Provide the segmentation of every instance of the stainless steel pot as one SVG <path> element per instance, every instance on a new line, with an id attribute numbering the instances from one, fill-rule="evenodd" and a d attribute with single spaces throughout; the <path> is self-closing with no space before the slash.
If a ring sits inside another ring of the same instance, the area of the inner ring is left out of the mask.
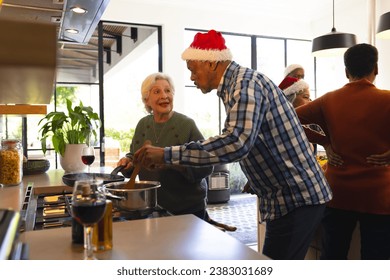
<path id="1" fill-rule="evenodd" d="M 107 197 L 112 199 L 114 207 L 119 208 L 117 209 L 128 211 L 142 211 L 153 210 L 157 205 L 157 189 L 161 186 L 160 182 L 154 181 L 139 181 L 135 183 L 135 189 L 130 189 L 126 188 L 126 182 L 117 182 L 109 183 L 104 185 L 104 191 Z"/>

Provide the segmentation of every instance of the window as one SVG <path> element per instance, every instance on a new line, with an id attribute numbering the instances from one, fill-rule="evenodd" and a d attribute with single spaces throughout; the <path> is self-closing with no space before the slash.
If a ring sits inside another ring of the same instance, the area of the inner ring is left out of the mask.
<path id="1" fill-rule="evenodd" d="M 319 97 L 324 94 L 328 92 L 336 89 L 341 87 L 347 83 L 348 83 L 345 72 L 345 68 L 342 55 L 339 57 L 324 57 L 316 59 L 316 63 L 317 69 L 316 68 L 317 87 L 317 95 L 314 97 Z"/>
<path id="2" fill-rule="evenodd" d="M 285 49 L 284 40 L 279 39 L 263 38 L 257 38 L 256 42 L 257 50 L 257 69 L 271 79 L 277 86 L 283 79 L 283 73 L 285 66 Z"/>
<path id="3" fill-rule="evenodd" d="M 139 120 L 148 114 L 145 109 L 141 97 L 141 85 L 146 76 L 154 72 L 159 72 L 161 67 L 159 63 L 160 58 L 159 55 L 158 29 L 156 28 L 151 32 L 148 27 L 149 35 L 130 53 L 124 58 L 120 62 L 117 66 L 105 74 L 104 83 L 104 91 L 105 97 L 104 101 L 105 115 L 105 165 L 115 167 L 119 159 L 129 152 L 132 137 L 136 126 Z"/>

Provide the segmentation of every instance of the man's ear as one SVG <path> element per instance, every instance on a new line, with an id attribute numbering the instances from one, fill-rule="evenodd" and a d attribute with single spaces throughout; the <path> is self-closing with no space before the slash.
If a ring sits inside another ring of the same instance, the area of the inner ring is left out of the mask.
<path id="1" fill-rule="evenodd" d="M 377 75 L 378 75 L 378 65 L 376 62 L 374 69 L 374 74 Z"/>
<path id="2" fill-rule="evenodd" d="M 349 79 L 349 73 L 346 67 L 345 70 L 346 78 Z"/>
<path id="3" fill-rule="evenodd" d="M 209 61 L 209 66 L 212 71 L 215 71 L 216 70 L 218 65 L 218 61 Z"/>

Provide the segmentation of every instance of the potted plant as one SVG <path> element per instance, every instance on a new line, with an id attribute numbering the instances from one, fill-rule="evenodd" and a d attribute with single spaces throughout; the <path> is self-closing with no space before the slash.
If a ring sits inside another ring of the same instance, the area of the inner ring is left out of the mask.
<path id="1" fill-rule="evenodd" d="M 66 172 L 76 172 L 84 170 L 85 166 L 81 161 L 81 150 L 86 144 L 89 145 L 92 140 L 97 138 L 97 130 L 101 124 L 98 114 L 94 112 L 92 107 L 86 106 L 80 101 L 79 105 L 72 107 L 72 102 L 68 99 L 66 99 L 67 113 L 58 111 L 59 112 L 51 112 L 39 121 L 38 125 L 42 125 L 39 131 L 42 149 L 45 155 L 47 148 L 47 144 L 46 142 L 49 138 L 55 151 L 60 154 L 60 163 Z M 67 156 L 75 158 L 71 167 L 64 167 L 63 162 Z"/>

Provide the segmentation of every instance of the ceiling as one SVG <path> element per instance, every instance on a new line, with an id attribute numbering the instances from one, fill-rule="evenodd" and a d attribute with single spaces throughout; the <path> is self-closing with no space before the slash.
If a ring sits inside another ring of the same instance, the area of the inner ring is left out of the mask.
<path id="1" fill-rule="evenodd" d="M 58 46 L 57 61 L 57 81 L 70 81 L 82 78 L 81 82 L 97 82 L 98 64 L 98 31 L 96 27 L 104 10 L 108 6 L 120 6 L 122 2 L 117 0 L 94 0 L 4 0 L 0 12 L 0 18 L 34 22 L 49 23 L 55 25 L 57 29 Z M 331 16 L 331 0 L 298 0 L 294 1 L 284 0 L 244 0 L 240 1 L 234 0 L 201 0 L 194 2 L 190 0 L 131 0 L 135 2 L 141 1 L 157 7 L 161 5 L 172 7 L 185 6 L 190 9 L 193 5 L 200 6 L 207 5 L 208 9 L 228 9 L 239 12 L 250 7 L 252 11 L 262 11 L 270 14 L 277 12 L 278 16 L 297 17 L 309 21 L 316 17 Z M 129 26 L 105 23 L 103 29 L 104 63 L 110 63 L 110 53 L 115 52 L 118 38 L 129 32 Z M 73 39 L 64 35 L 63 31 L 70 20 L 75 19 L 74 13 L 70 13 L 68 8 L 79 3 L 83 5 L 90 5 L 89 9 L 95 9 L 80 17 L 77 25 L 85 31 L 82 38 Z M 336 3 L 340 11 L 347 3 L 350 4 L 352 0 L 343 0 Z M 60 79 L 58 74 L 63 74 Z M 127 38 L 132 36 L 128 33 Z"/>
<path id="2" fill-rule="evenodd" d="M 65 83 L 67 79 L 72 80 L 72 73 L 77 73 L 77 79 L 83 78 L 82 82 L 95 82 L 97 78 L 98 54 L 98 30 L 97 25 L 104 10 L 110 0 L 95 0 L 89 1 L 81 0 L 4 0 L 0 12 L 0 19 L 6 19 L 17 20 L 34 23 L 46 23 L 56 25 L 58 50 L 57 53 L 57 82 L 58 80 L 58 73 L 63 74 Z M 105 63 L 110 58 L 109 54 L 111 49 L 118 39 L 128 27 L 108 24 L 103 24 L 103 44 L 105 53 L 104 57 Z M 79 4 L 76 2 L 81 2 L 83 6 L 89 5 L 87 13 L 82 16 L 78 16 L 80 19 L 75 23 L 76 17 L 74 13 L 70 13 L 68 7 Z M 64 32 L 68 24 L 71 25 L 71 21 L 75 22 L 71 26 L 80 29 L 78 36 L 74 38 L 67 36 Z M 67 7 L 63 7 L 66 3 Z"/>

